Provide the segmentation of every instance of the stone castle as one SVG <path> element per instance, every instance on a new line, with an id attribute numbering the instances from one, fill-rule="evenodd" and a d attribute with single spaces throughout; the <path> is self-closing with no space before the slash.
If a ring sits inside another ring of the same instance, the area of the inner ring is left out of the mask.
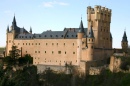
<path id="1" fill-rule="evenodd" d="M 16 23 L 15 15 L 11 26 L 10 29 L 8 25 L 7 29 L 6 37 L 6 56 L 9 55 L 9 51 L 10 51 L 12 46 L 17 46 L 20 51 L 21 56 L 22 56 L 26 54 L 30 54 L 33 58 L 33 63 L 34 65 L 47 66 L 51 67 L 52 66 L 59 67 L 63 67 L 67 64 L 70 64 L 76 67 L 80 71 L 84 73 L 88 73 L 90 67 L 93 67 L 98 66 L 105 63 L 106 60 L 109 59 L 112 54 L 113 54 L 114 50 L 112 47 L 112 35 L 110 31 L 111 15 L 111 9 L 99 6 L 95 6 L 93 9 L 90 5 L 87 8 L 87 13 L 88 29 L 83 26 L 82 18 L 79 25 L 79 27 L 75 28 L 66 28 L 65 27 L 63 31 L 50 31 L 52 30 L 45 31 L 39 34 L 32 33 L 32 29 L 31 27 L 29 32 L 25 28 L 21 28 L 17 26 L 17 21 Z M 122 48 L 125 49 L 128 47 L 128 43 L 126 33 L 125 31 L 124 34 L 122 42 Z"/>

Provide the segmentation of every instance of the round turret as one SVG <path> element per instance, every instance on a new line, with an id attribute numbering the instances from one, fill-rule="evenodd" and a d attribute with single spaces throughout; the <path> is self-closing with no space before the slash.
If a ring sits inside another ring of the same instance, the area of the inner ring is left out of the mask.
<path id="1" fill-rule="evenodd" d="M 128 47 L 128 42 L 126 32 L 125 30 L 124 33 L 121 44 L 123 50 L 126 52 Z"/>
<path id="2" fill-rule="evenodd" d="M 88 50 L 87 55 L 88 61 L 90 61 L 94 60 L 94 42 L 95 40 L 92 28 L 92 25 L 91 27 L 87 38 L 87 42 Z"/>

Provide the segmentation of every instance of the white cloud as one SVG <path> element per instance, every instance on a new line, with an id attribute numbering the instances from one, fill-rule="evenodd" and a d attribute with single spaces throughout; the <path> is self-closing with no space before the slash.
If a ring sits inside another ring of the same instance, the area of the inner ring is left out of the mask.
<path id="1" fill-rule="evenodd" d="M 70 4 L 63 2 L 52 1 L 50 2 L 43 2 L 42 6 L 43 5 L 45 7 L 54 7 L 56 5 L 65 6 Z"/>

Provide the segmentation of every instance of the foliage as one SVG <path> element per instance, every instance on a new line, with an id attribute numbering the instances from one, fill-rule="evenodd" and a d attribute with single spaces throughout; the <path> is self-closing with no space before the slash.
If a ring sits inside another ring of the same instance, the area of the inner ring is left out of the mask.
<path id="1" fill-rule="evenodd" d="M 13 59 L 17 59 L 20 55 L 19 54 L 20 50 L 16 48 L 18 47 L 16 46 L 12 46 L 12 48 L 9 52 L 9 56 Z"/>
<path id="2" fill-rule="evenodd" d="M 18 60 L 19 64 L 21 65 L 28 64 L 32 64 L 33 62 L 33 57 L 32 57 L 28 54 L 27 53 L 24 57 L 20 57 Z"/>

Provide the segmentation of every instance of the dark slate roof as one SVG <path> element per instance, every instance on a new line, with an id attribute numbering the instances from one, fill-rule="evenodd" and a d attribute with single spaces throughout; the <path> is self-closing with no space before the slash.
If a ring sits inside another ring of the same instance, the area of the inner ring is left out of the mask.
<path id="1" fill-rule="evenodd" d="M 12 26 L 17 26 L 15 16 L 14 16 L 12 24 Z"/>
<path id="2" fill-rule="evenodd" d="M 42 32 L 44 33 L 38 34 L 33 34 L 29 33 L 25 34 L 26 33 L 22 34 L 20 34 L 15 38 L 18 39 L 76 39 L 77 38 L 77 34 L 79 30 L 79 28 L 66 28 L 62 31 L 49 31 L 51 30 L 47 31 Z M 84 28 L 84 31 L 87 31 L 87 28 Z M 86 33 L 88 32 L 86 32 L 84 37 L 86 37 Z"/>
<path id="3" fill-rule="evenodd" d="M 82 33 L 84 33 L 84 28 L 82 20 L 81 20 L 79 28 L 79 32 Z"/>
<path id="4" fill-rule="evenodd" d="M 15 30 L 16 34 L 26 33 L 30 33 L 25 29 L 23 28 L 25 27 L 21 28 L 17 26 L 13 27 L 13 26 L 11 27 Z M 13 30 L 9 31 L 12 32 L 12 31 Z"/>
<path id="5" fill-rule="evenodd" d="M 88 36 L 90 38 L 94 38 L 94 34 L 93 31 L 92 26 L 91 26 Z"/>
<path id="6" fill-rule="evenodd" d="M 126 31 L 124 31 L 124 36 L 123 34 L 122 42 L 129 42 L 127 40 Z"/>

